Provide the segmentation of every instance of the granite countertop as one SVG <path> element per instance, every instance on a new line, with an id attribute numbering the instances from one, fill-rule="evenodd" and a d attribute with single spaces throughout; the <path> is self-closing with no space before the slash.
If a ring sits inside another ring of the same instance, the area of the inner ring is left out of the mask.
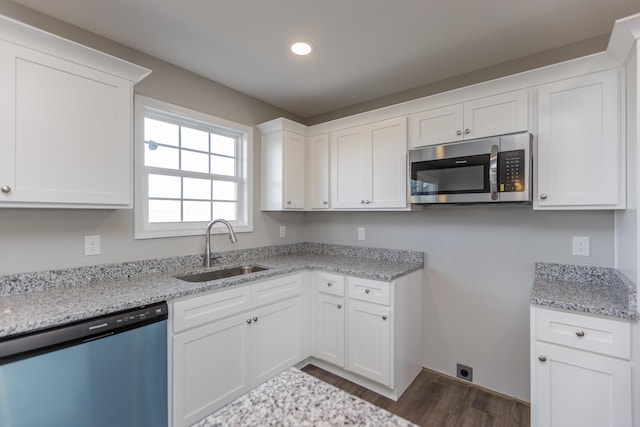
<path id="1" fill-rule="evenodd" d="M 636 296 L 636 286 L 620 272 L 612 268 L 582 266 L 548 263 L 535 263 L 535 279 L 530 301 L 534 305 L 596 315 L 625 320 L 638 320 L 640 316 L 637 309 Z"/>
<path id="2" fill-rule="evenodd" d="M 194 425 L 198 427 L 239 426 L 320 426 L 414 426 L 416 425 L 387 411 L 294 368 L 290 368 L 223 407 Z"/>
<path id="3" fill-rule="evenodd" d="M 409 273 L 423 268 L 423 253 L 419 252 L 305 243 L 217 253 L 213 270 L 249 264 L 267 267 L 265 271 L 200 283 L 192 283 L 179 280 L 175 276 L 206 271 L 201 267 L 203 259 L 201 255 L 188 256 L 41 272 L 0 276 L 0 337 L 24 333 L 132 308 L 205 292 L 218 290 L 245 283 L 309 269 L 316 269 L 386 281 L 391 281 Z"/>

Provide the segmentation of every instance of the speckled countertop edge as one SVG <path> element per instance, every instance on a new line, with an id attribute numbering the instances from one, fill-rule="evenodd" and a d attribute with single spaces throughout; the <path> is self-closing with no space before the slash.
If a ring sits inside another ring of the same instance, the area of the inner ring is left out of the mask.
<path id="1" fill-rule="evenodd" d="M 306 244 L 294 244 L 219 253 L 215 269 L 247 264 L 260 265 L 269 268 L 264 271 L 206 282 L 190 283 L 175 278 L 181 274 L 202 272 L 202 256 L 190 256 L 43 272 L 0 276 L 0 289 L 10 289 L 12 293 L 0 297 L 0 337 L 19 334 L 141 306 L 205 292 L 218 290 L 254 281 L 305 270 L 322 270 L 380 280 L 389 281 L 423 268 L 423 253 L 419 252 L 362 248 L 334 245 Z"/>
<path id="2" fill-rule="evenodd" d="M 223 407 L 194 425 L 194 427 L 253 426 L 289 426 L 293 427 L 322 426 L 416 426 L 413 423 L 320 380 L 295 368 L 290 368 Z"/>
<path id="3" fill-rule="evenodd" d="M 637 308 L 636 287 L 627 277 L 614 268 L 584 266 L 550 263 L 535 263 L 535 278 L 530 300 L 531 304 L 546 307 L 626 320 L 636 320 L 640 318 Z"/>

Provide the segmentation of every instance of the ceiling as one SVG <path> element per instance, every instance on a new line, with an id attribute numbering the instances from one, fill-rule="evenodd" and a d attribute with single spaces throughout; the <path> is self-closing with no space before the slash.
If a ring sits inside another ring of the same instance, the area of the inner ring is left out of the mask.
<path id="1" fill-rule="evenodd" d="M 616 19 L 640 12 L 640 1 L 634 0 L 244 0 L 13 0 L 16 2 L 191 71 L 304 118 L 311 117 L 497 64 L 609 33 Z M 314 50 L 308 57 L 295 57 L 289 51 L 289 44 L 300 39 L 313 42 Z"/>

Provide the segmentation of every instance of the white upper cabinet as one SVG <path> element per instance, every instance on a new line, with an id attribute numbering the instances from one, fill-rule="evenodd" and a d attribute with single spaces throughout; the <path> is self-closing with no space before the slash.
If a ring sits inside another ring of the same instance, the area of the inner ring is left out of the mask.
<path id="1" fill-rule="evenodd" d="M 528 91 L 524 89 L 472 100 L 462 103 L 427 110 L 410 115 L 410 148 L 472 139 L 524 131 L 528 130 Z"/>
<path id="2" fill-rule="evenodd" d="M 329 200 L 329 135 L 325 132 L 324 134 L 313 136 L 307 138 L 307 178 L 308 188 L 307 195 L 308 207 L 313 210 L 322 209 L 327 209 L 330 207 Z"/>
<path id="3" fill-rule="evenodd" d="M 0 207 L 126 208 L 132 206 L 132 104 L 133 84 L 148 75 L 148 70 L 3 17 L 0 21 L 0 155 Z"/>
<path id="4" fill-rule="evenodd" d="M 625 209 L 624 148 L 621 132 L 621 96 L 619 70 L 614 69 L 554 82 L 537 87 L 538 120 L 537 141 L 537 191 L 533 207 L 540 209 Z"/>
<path id="5" fill-rule="evenodd" d="M 348 209 L 405 208 L 407 204 L 407 132 L 406 117 L 398 117 L 361 126 L 340 130 L 332 133 L 330 147 L 331 169 L 331 208 Z"/>
<path id="6" fill-rule="evenodd" d="M 262 134 L 262 210 L 267 211 L 292 210 L 303 210 L 305 206 L 306 180 L 305 164 L 306 160 L 306 127 L 286 119 L 277 119 L 258 126 Z"/>

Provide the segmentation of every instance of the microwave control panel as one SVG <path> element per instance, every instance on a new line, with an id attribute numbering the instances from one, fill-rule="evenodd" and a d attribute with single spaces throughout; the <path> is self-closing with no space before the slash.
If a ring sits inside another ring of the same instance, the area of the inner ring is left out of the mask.
<path id="1" fill-rule="evenodd" d="M 525 150 L 514 150 L 512 151 L 508 151 L 500 152 L 498 156 L 498 174 L 499 178 L 498 182 L 499 188 L 499 192 L 520 192 L 524 191 L 525 179 Z"/>

